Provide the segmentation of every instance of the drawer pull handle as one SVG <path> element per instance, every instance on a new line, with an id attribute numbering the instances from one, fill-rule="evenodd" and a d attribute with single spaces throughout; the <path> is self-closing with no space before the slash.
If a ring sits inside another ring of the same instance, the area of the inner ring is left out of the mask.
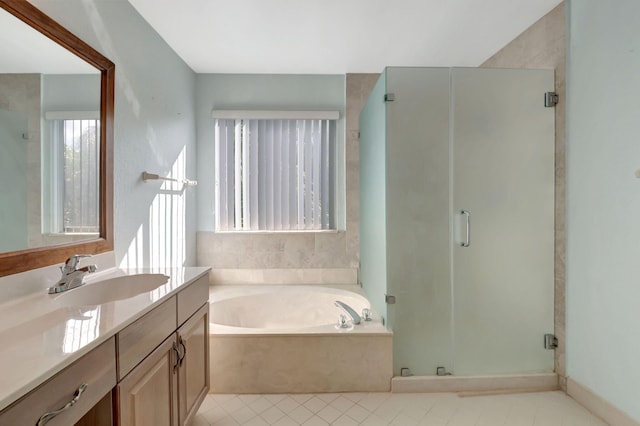
<path id="1" fill-rule="evenodd" d="M 88 386 L 86 383 L 82 383 L 79 388 L 75 391 L 74 396 L 71 400 L 60 409 L 43 414 L 37 422 L 36 426 L 43 426 L 47 424 L 51 420 L 64 411 L 70 408 L 76 404 Z"/>
<path id="2" fill-rule="evenodd" d="M 460 213 L 466 217 L 466 237 L 465 241 L 461 243 L 462 248 L 463 247 L 469 247 L 470 245 L 470 235 L 471 229 L 470 216 L 470 212 L 466 210 L 462 210 Z"/>
<path id="3" fill-rule="evenodd" d="M 181 336 L 179 339 L 179 342 L 183 349 L 183 351 L 182 355 L 179 360 L 179 365 L 182 366 L 184 359 L 186 355 L 187 349 Z"/>

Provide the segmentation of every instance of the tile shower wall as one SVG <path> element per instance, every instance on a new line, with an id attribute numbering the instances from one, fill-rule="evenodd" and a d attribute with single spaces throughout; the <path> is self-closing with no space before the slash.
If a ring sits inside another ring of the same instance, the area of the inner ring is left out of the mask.
<path id="1" fill-rule="evenodd" d="M 314 282 L 355 280 L 358 266 L 359 227 L 358 218 L 358 119 L 360 111 L 378 77 L 378 74 L 351 74 L 346 76 L 346 90 L 343 76 L 252 76 L 198 75 L 198 119 L 200 164 L 199 169 L 199 231 L 197 237 L 197 264 L 214 268 L 212 282 L 243 281 L 254 282 L 256 277 L 274 282 L 283 282 L 276 276 L 285 274 L 294 280 L 297 275 Z M 324 109 L 332 108 L 346 111 L 343 128 L 346 127 L 345 146 L 345 230 L 335 233 L 222 234 L 213 232 L 213 186 L 205 183 L 213 180 L 211 128 L 213 124 L 210 115 L 213 107 L 230 109 L 278 107 L 283 108 L 293 106 Z M 242 84 L 244 88 L 233 101 L 225 91 L 231 84 Z M 333 270 L 334 274 L 311 274 L 307 271 L 316 269 Z M 337 87 L 341 92 L 332 94 L 327 92 L 326 87 Z M 266 91 L 265 86 L 272 87 L 272 92 Z M 340 95 L 337 105 L 335 98 Z M 269 272 L 281 271 L 275 274 Z"/>
<path id="2" fill-rule="evenodd" d="M 565 115 L 566 111 L 565 106 L 565 7 L 563 2 L 546 15 L 480 66 L 487 67 L 528 68 L 538 68 L 555 69 L 556 91 L 559 95 L 559 103 L 556 108 L 555 167 L 555 332 L 560 344 L 555 352 L 555 364 L 561 387 L 566 390 L 565 341 Z"/>
<path id="3" fill-rule="evenodd" d="M 25 231 L 20 233 L 20 241 L 7 241 L 12 239 L 7 232 L 2 233 L 5 245 L 3 251 L 20 249 L 19 244 L 24 244 L 30 247 L 42 245 L 40 238 L 40 161 L 41 109 L 40 105 L 41 91 L 41 80 L 39 74 L 1 74 L 0 79 L 0 109 L 15 114 L 19 114 L 27 119 L 27 127 L 25 131 L 29 137 L 26 141 L 26 168 L 21 176 L 12 176 L 7 174 L 19 173 L 15 167 L 3 167 L 0 176 L 2 183 L 3 202 L 15 206 L 12 217 L 22 223 L 12 222 L 12 228 L 21 228 Z M 22 163 L 21 159 L 13 159 L 13 165 Z M 7 161 L 7 151 L 3 151 L 4 160 Z M 17 185 L 23 185 L 22 189 Z"/>

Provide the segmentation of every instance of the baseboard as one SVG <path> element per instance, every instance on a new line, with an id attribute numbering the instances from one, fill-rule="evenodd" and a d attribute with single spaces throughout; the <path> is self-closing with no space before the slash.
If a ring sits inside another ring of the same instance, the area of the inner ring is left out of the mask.
<path id="1" fill-rule="evenodd" d="M 640 423 L 633 419 L 626 413 L 600 396 L 589 388 L 577 382 L 569 377 L 567 380 L 567 394 L 576 401 L 597 416 L 601 418 L 608 423 L 615 426 L 640 426 Z"/>
<path id="2" fill-rule="evenodd" d="M 399 393 L 426 392 L 477 392 L 522 390 L 533 391 L 559 390 L 558 377 L 555 373 L 543 373 L 539 374 L 509 375 L 483 376 L 428 376 L 392 377 L 392 392 Z"/>

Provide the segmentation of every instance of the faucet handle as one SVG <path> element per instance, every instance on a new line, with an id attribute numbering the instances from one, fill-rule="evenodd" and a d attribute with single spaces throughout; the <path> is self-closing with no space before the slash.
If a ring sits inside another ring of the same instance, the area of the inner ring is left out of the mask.
<path id="1" fill-rule="evenodd" d="M 93 255 L 89 254 L 77 254 L 69 257 L 66 261 L 63 270 L 68 270 L 72 271 L 75 270 L 81 258 L 91 257 Z"/>
<path id="2" fill-rule="evenodd" d="M 336 328 L 348 328 L 349 326 L 348 322 L 347 324 L 347 319 L 346 315 L 342 314 L 340 314 L 339 320 L 337 326 L 336 324 Z"/>

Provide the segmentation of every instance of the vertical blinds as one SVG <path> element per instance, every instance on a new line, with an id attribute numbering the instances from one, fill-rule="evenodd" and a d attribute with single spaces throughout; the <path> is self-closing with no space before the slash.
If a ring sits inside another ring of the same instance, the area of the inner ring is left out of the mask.
<path id="1" fill-rule="evenodd" d="M 335 229 L 335 195 L 336 121 L 327 119 L 217 119 L 215 133 L 216 179 L 216 228 L 220 231 L 261 231 L 316 230 Z"/>
<path id="2" fill-rule="evenodd" d="M 55 201 L 61 214 L 61 223 L 58 232 L 71 233 L 95 233 L 99 231 L 99 170 L 97 166 L 99 162 L 99 137 L 100 121 L 96 119 L 63 119 L 53 121 L 54 136 L 58 150 L 62 171 L 60 178 L 64 181 L 61 186 L 62 192 L 59 199 Z M 60 166 L 56 165 L 56 169 Z"/>

